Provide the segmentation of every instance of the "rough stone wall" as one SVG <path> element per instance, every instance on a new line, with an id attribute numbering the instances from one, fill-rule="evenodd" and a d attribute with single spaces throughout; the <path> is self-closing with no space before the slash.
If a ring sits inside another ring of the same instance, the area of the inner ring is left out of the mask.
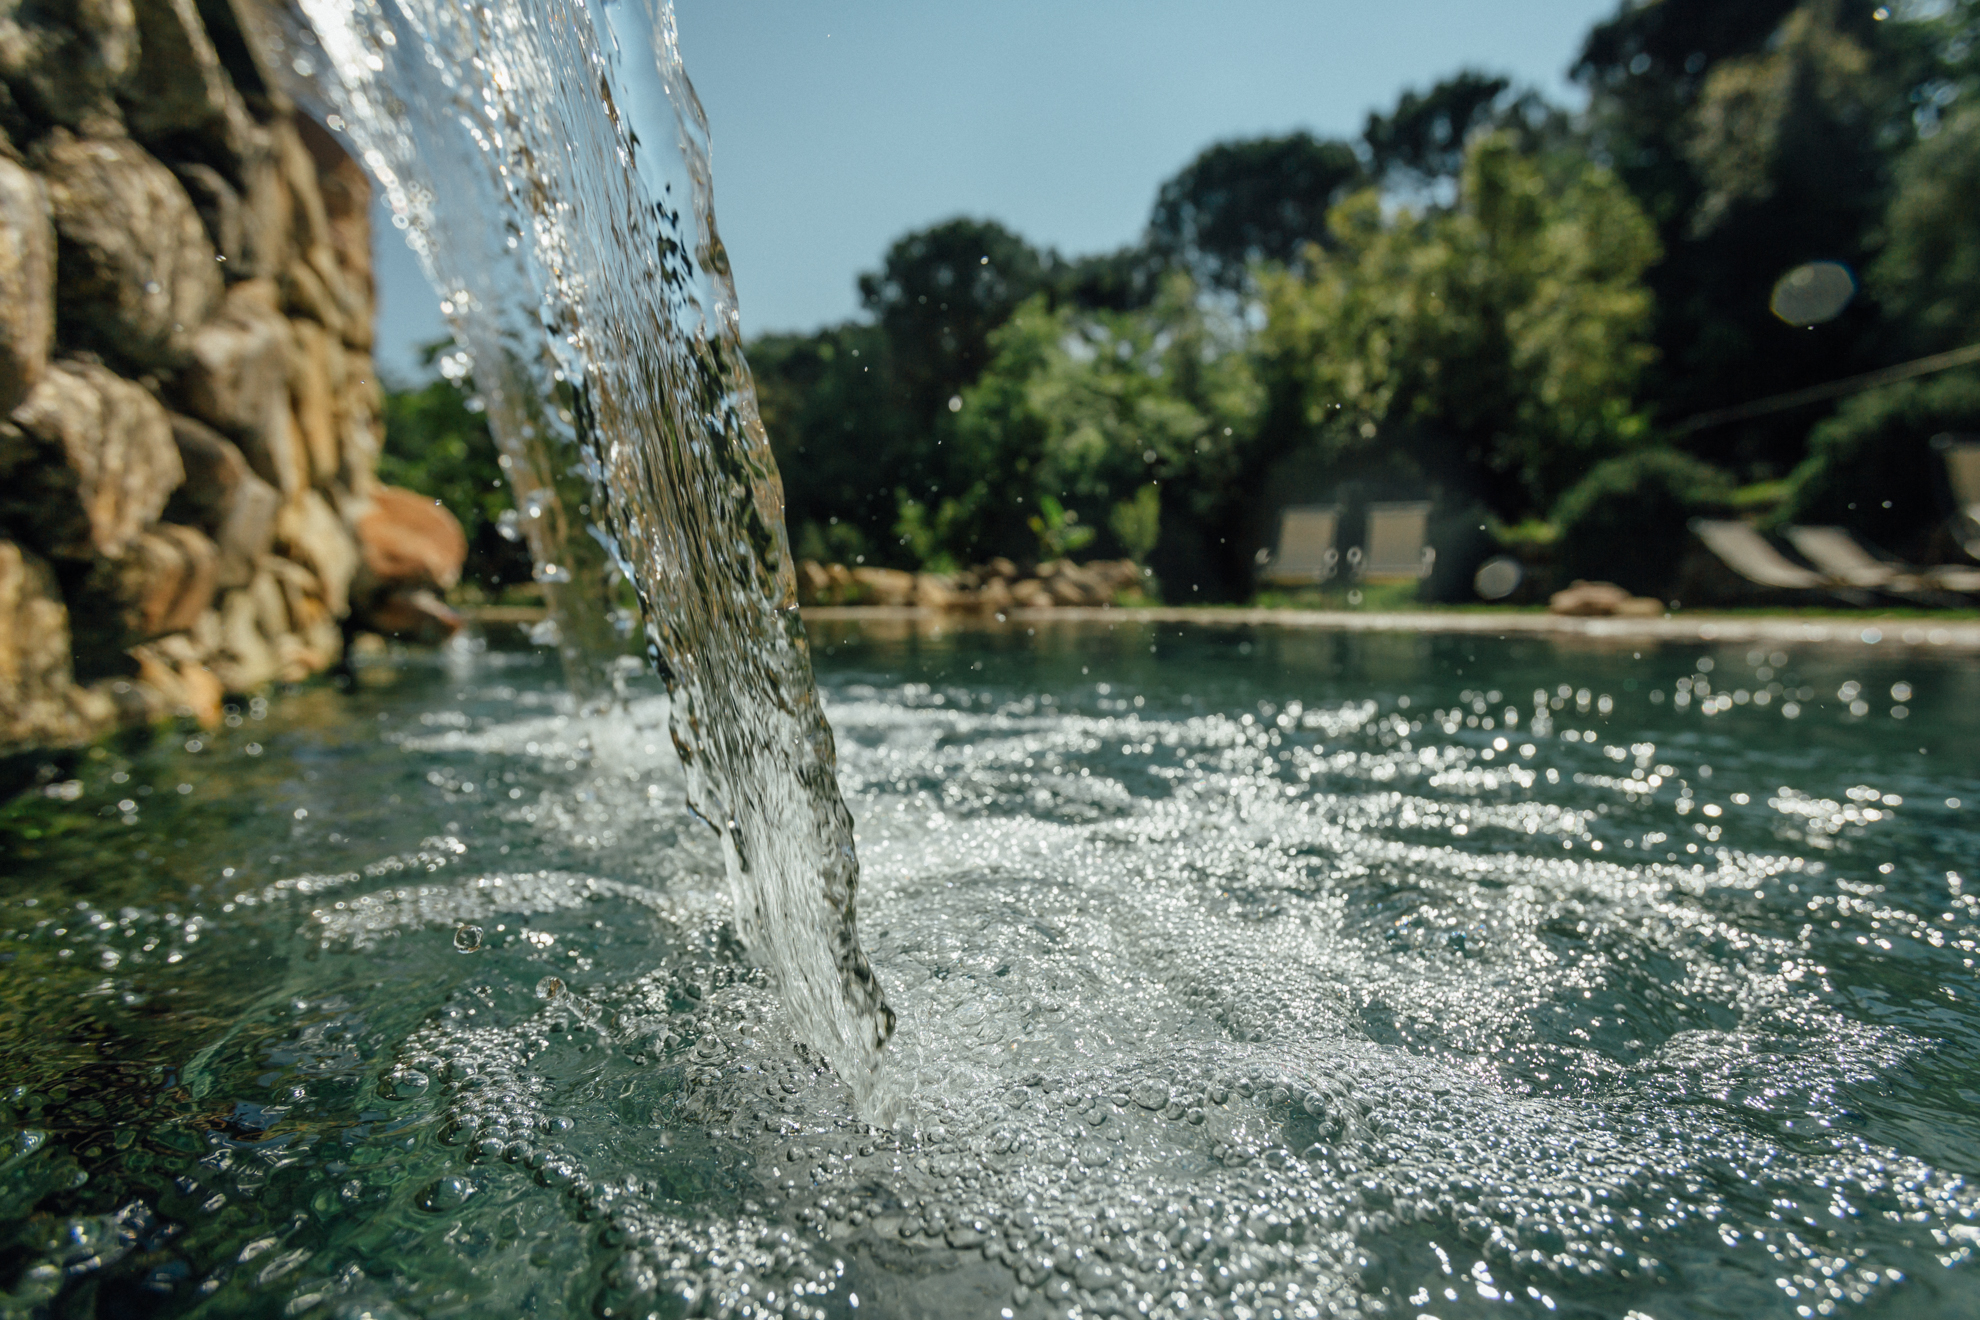
<path id="1" fill-rule="evenodd" d="M 321 671 L 339 660 L 352 595 L 369 591 L 357 529 L 375 518 L 381 399 L 370 356 L 373 294 L 368 233 L 369 180 L 327 132 L 288 105 L 257 61 L 247 0 L 0 0 L 0 729 L 0 751 L 87 741 L 119 726 L 189 715 L 212 721 L 225 695 Z"/>

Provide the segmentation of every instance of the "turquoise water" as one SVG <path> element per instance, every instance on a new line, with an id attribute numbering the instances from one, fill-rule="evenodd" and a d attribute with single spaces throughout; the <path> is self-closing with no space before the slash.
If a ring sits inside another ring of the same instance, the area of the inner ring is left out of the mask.
<path id="1" fill-rule="evenodd" d="M 237 713 L 231 728 L 83 758 L 0 812 L 5 1153 L 0 1163 L 0 1315 L 1175 1315 L 1972 1316 L 1980 1017 L 1973 1008 L 1980 673 L 1969 656 L 1893 643 L 1821 649 L 1092 626 L 893 636 L 824 624 L 812 641 L 864 865 L 861 935 L 901 1023 L 889 1064 L 913 1096 L 901 1129 L 867 1129 L 736 941 L 717 838 L 688 812 L 657 693 L 608 716 L 575 715 L 545 655 L 466 648 L 366 667 L 348 689 L 313 687 Z"/>

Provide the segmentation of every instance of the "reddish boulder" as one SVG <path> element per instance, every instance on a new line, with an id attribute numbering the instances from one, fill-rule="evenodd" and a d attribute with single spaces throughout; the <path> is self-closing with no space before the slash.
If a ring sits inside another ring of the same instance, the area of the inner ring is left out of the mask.
<path id="1" fill-rule="evenodd" d="M 439 640 L 457 630 L 461 619 L 443 604 L 440 594 L 458 583 L 467 550 L 466 538 L 457 519 L 436 500 L 398 487 L 379 487 L 355 522 L 361 562 L 352 589 L 353 621 L 358 627 L 411 640 Z"/>

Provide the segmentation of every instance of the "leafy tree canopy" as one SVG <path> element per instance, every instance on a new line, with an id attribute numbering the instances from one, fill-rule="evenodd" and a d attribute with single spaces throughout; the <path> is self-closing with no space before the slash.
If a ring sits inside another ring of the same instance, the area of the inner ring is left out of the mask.
<path id="1" fill-rule="evenodd" d="M 1260 347 L 1278 389 L 1293 398 L 1317 442 L 1341 460 L 1372 447 L 1411 444 L 1424 471 L 1477 473 L 1490 506 L 1509 521 L 1545 509 L 1589 464 L 1624 447 L 1645 429 L 1632 403 L 1637 376 L 1652 356 L 1645 340 L 1651 307 L 1640 277 L 1659 252 L 1653 229 L 1611 172 L 1569 155 L 1546 163 L 1519 152 L 1507 134 L 1492 134 L 1471 142 L 1455 209 L 1387 212 L 1371 191 L 1342 204 L 1331 219 L 1337 251 L 1312 254 L 1308 273 L 1275 274 L 1265 285 L 1266 322 Z"/>
<path id="2" fill-rule="evenodd" d="M 1159 189 L 1148 227 L 1147 247 L 1159 262 L 1188 271 L 1197 281 L 1233 292 L 1244 288 L 1253 263 L 1297 264 L 1308 243 L 1327 243 L 1326 213 L 1338 200 L 1367 182 L 1362 162 L 1350 143 L 1298 134 L 1221 143 L 1207 149 Z"/>

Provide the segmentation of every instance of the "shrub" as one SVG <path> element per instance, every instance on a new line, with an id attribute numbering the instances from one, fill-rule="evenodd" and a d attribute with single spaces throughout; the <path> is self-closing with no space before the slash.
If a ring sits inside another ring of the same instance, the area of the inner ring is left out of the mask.
<path id="1" fill-rule="evenodd" d="M 1931 449 L 1932 438 L 1941 433 L 1980 430 L 1980 375 L 1958 372 L 1869 391 L 1853 398 L 1811 432 L 1808 458 L 1789 476 L 1787 494 L 1778 513 L 1779 522 L 1846 526 L 1871 543 L 1911 558 L 1923 554 L 1949 510 L 1943 491 L 1942 460 Z"/>
<path id="2" fill-rule="evenodd" d="M 1563 583 L 1576 579 L 1611 581 L 1637 594 L 1667 598 L 1687 548 L 1689 520 L 1725 511 L 1732 496 L 1731 484 L 1720 470 L 1674 449 L 1652 447 L 1600 463 L 1560 498 L 1554 513 L 1559 571 Z"/>

